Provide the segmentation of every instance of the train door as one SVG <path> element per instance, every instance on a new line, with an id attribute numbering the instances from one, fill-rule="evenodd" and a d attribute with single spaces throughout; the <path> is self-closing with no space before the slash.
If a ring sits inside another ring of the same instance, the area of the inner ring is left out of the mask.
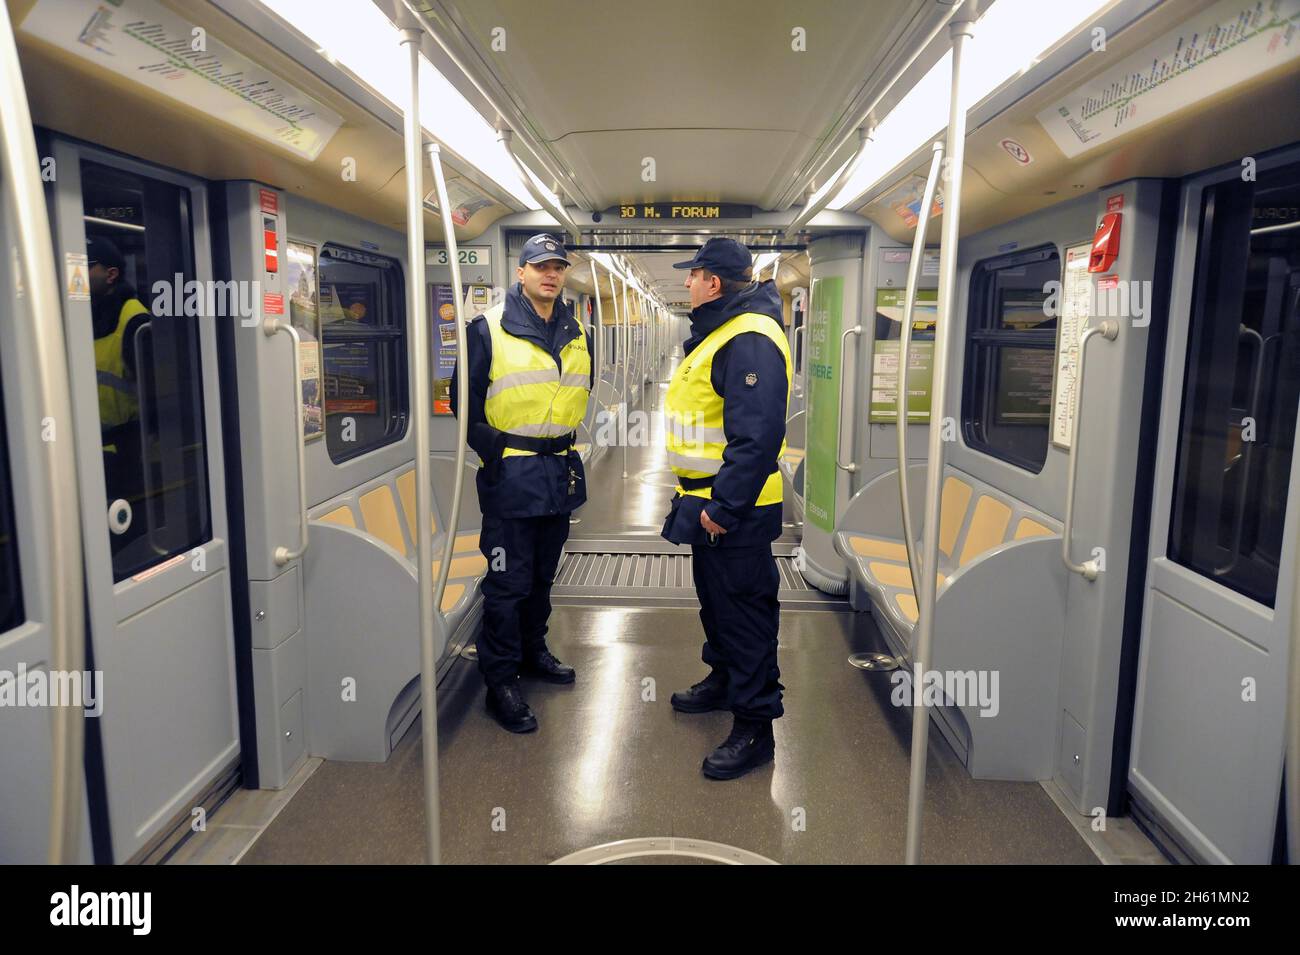
<path id="1" fill-rule="evenodd" d="M 1239 168 L 1190 180 L 1185 187 L 1161 415 L 1129 784 L 1140 808 L 1204 862 L 1267 863 L 1272 855 L 1282 777 L 1287 657 L 1300 498 L 1294 456 L 1297 404 L 1300 394 L 1300 164 L 1293 152 L 1288 162 L 1260 162 L 1257 177 L 1247 180 Z"/>
<path id="2" fill-rule="evenodd" d="M 64 289 L 65 319 L 84 535 L 88 613 L 95 668 L 103 672 L 103 705 L 99 720 L 113 861 L 135 858 L 188 816 L 213 781 L 233 773 L 239 751 L 215 321 L 232 320 L 242 299 L 222 287 L 222 308 L 214 309 L 205 188 L 200 181 L 57 138 L 50 149 L 55 161 L 52 219 Z"/>

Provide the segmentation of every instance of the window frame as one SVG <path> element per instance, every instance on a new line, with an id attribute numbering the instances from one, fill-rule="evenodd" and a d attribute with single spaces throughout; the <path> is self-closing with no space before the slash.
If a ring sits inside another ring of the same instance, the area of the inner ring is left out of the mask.
<path id="1" fill-rule="evenodd" d="M 1063 281 L 1061 250 L 1057 244 L 1050 242 L 1027 249 L 985 258 L 973 264 L 969 281 L 962 389 L 961 418 L 963 439 L 968 447 L 1033 474 L 1041 473 L 1050 450 L 1050 419 L 1044 423 L 1044 446 L 1042 460 L 1034 460 L 1000 446 L 989 439 L 987 429 L 995 414 L 994 410 L 998 359 L 1006 348 L 1029 348 L 1046 351 L 1055 358 L 1058 328 L 1015 331 L 998 328 L 996 317 L 1001 314 L 993 300 L 996 273 L 1011 268 L 1055 260 L 1059 263 L 1055 281 Z M 1055 366 L 1049 401 L 1055 388 Z"/>
<path id="2" fill-rule="evenodd" d="M 377 305 L 380 314 L 392 315 L 392 320 L 378 327 L 335 329 L 333 323 L 326 323 L 321 311 L 321 376 L 323 428 L 327 453 L 332 464 L 338 466 L 380 449 L 400 442 L 405 438 L 411 417 L 406 276 L 400 260 L 395 257 L 353 247 L 326 239 L 318 245 L 316 278 L 318 310 L 323 301 L 322 292 L 327 262 L 343 262 L 374 268 L 392 277 L 393 288 L 385 290 L 386 281 L 379 281 L 380 301 Z M 379 345 L 376 396 L 380 403 L 379 414 L 387 419 L 383 440 L 361 443 L 343 453 L 331 439 L 326 357 L 327 347 L 336 344 Z M 393 345 L 396 358 L 386 358 L 384 345 Z M 388 269 L 373 264 L 377 260 L 389 263 Z M 382 386 L 395 379 L 396 383 L 391 389 Z"/>

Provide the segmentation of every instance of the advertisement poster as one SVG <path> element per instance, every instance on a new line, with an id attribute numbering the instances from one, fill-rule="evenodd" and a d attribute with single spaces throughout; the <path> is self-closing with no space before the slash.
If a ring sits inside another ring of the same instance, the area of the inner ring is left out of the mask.
<path id="1" fill-rule="evenodd" d="M 454 178 L 447 181 L 446 185 L 453 224 L 464 227 L 477 212 L 497 204 L 464 179 Z M 436 211 L 438 210 L 438 198 L 435 190 L 426 197 L 426 203 Z"/>
<path id="2" fill-rule="evenodd" d="M 434 344 L 433 411 L 434 415 L 451 415 L 451 383 L 457 357 L 455 310 L 451 284 L 430 285 L 431 292 L 430 313 L 432 317 L 432 339 Z M 463 285 L 465 316 L 467 324 L 491 306 L 491 287 L 484 285 Z"/>
<path id="3" fill-rule="evenodd" d="M 843 277 L 834 276 L 813 280 L 807 339 L 809 353 L 806 388 L 807 396 L 806 509 L 809 520 L 829 534 L 834 531 L 837 468 L 836 459 L 840 421 L 839 412 L 840 338 L 842 329 Z"/>
<path id="4" fill-rule="evenodd" d="M 325 415 L 346 414 L 378 414 L 378 345 L 361 342 L 326 342 L 322 354 L 325 407 Z M 367 317 L 375 313 L 374 296 L 376 287 L 367 283 L 336 282 L 322 285 L 319 290 L 319 316 L 322 327 L 369 327 Z"/>
<path id="5" fill-rule="evenodd" d="M 873 423 L 895 423 L 897 415 L 897 394 L 900 339 L 904 306 L 902 289 L 877 289 L 869 419 Z M 934 342 L 937 313 L 937 289 L 919 289 L 913 315 L 913 327 L 907 376 L 907 418 L 910 423 L 928 423 L 931 409 L 931 391 L 934 356 Z"/>
<path id="6" fill-rule="evenodd" d="M 321 377 L 320 344 L 321 336 L 317 294 L 317 260 L 314 246 L 292 241 L 286 243 L 287 261 L 285 273 L 286 287 L 289 291 L 289 319 L 301 337 L 298 358 L 302 381 L 303 431 L 304 440 L 309 441 L 324 435 L 323 391 Z"/>
<path id="7" fill-rule="evenodd" d="M 446 284 L 438 284 L 430 287 L 431 297 L 430 313 L 433 323 L 433 339 L 435 350 L 433 385 L 433 415 L 451 415 L 451 390 L 452 376 L 456 363 L 456 325 L 453 286 Z"/>

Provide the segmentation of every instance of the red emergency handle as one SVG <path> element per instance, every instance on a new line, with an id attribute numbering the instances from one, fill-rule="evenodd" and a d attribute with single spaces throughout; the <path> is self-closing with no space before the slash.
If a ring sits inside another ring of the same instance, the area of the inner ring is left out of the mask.
<path id="1" fill-rule="evenodd" d="M 1118 256 L 1120 247 L 1121 213 L 1113 212 L 1104 215 L 1093 239 L 1088 269 L 1089 273 L 1103 273 L 1109 270 Z"/>

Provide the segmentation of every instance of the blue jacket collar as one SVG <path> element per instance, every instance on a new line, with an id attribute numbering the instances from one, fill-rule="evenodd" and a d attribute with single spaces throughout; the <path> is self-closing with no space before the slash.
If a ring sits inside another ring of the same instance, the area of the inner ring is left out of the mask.
<path id="1" fill-rule="evenodd" d="M 684 344 L 684 350 L 687 355 L 710 333 L 735 316 L 747 313 L 756 313 L 766 315 L 774 319 L 779 325 L 783 325 L 781 297 L 773 279 L 752 284 L 732 295 L 713 300 L 693 310 L 691 316 L 690 336 Z"/>

